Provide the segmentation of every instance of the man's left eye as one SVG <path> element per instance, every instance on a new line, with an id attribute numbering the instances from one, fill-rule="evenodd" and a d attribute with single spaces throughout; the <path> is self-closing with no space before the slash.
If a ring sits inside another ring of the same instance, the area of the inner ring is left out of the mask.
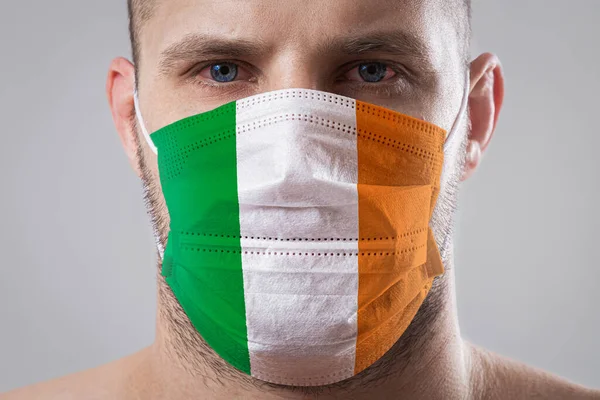
<path id="1" fill-rule="evenodd" d="M 385 64 L 380 62 L 369 62 L 359 64 L 354 68 L 347 72 L 345 76 L 350 80 L 355 81 L 363 81 L 369 83 L 375 83 L 393 78 L 396 73 Z"/>

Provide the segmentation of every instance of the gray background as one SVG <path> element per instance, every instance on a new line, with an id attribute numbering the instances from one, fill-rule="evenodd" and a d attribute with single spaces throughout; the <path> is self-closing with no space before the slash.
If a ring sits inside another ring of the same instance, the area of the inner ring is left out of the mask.
<path id="1" fill-rule="evenodd" d="M 141 200 L 141 186 L 127 162 L 111 120 L 104 91 L 106 73 L 111 57 L 129 54 L 125 0 L 82 1 L 62 0 L 33 2 L 0 0 L 0 116 L 2 121 L 0 155 L 0 391 L 60 376 L 105 363 L 140 349 L 154 341 L 155 259 L 151 231 Z M 456 245 L 458 307 L 462 333 L 467 339 L 505 355 L 548 370 L 589 386 L 600 387 L 600 304 L 598 246 L 600 219 L 600 174 L 598 121 L 600 84 L 599 74 L 600 0 L 529 0 L 475 1 L 473 55 L 483 51 L 495 51 L 503 61 L 507 82 L 506 101 L 497 131 L 481 168 L 462 190 Z"/>

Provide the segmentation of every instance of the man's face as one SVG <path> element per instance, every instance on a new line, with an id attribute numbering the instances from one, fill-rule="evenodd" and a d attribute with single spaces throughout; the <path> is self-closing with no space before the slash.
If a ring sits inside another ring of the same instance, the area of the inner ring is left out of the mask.
<path id="1" fill-rule="evenodd" d="M 147 128 L 151 132 L 185 117 L 210 110 L 222 104 L 259 93 L 286 88 L 308 88 L 331 92 L 376 104 L 428 121 L 449 131 L 457 117 L 465 85 L 464 39 L 456 16 L 456 6 L 444 7 L 439 0 L 348 0 L 333 2 L 306 0 L 299 2 L 271 0 L 241 0 L 216 2 L 207 0 L 156 0 L 152 18 L 143 23 L 139 37 L 140 53 L 138 68 L 138 86 L 141 108 Z M 160 191 L 156 157 L 142 140 L 143 178 L 151 193 L 152 210 L 164 240 L 167 234 L 168 216 Z M 224 63 L 230 70 L 215 76 L 211 69 Z M 437 203 L 451 202 L 453 197 L 442 192 Z M 448 180 L 452 171 L 447 170 L 442 180 Z M 446 220 L 446 216 L 436 215 L 433 220 Z M 443 213 L 452 206 L 437 207 Z M 359 72 L 360 67 L 367 68 L 366 75 Z M 457 158 L 457 153 L 445 156 Z M 238 74 L 231 74 L 234 67 Z"/>
<path id="2" fill-rule="evenodd" d="M 497 58 L 488 52 L 470 63 L 471 81 L 467 81 L 467 14 L 462 0 L 349 0 L 331 2 L 315 1 L 240 0 L 232 1 L 190 0 L 144 0 L 154 6 L 148 18 L 136 18 L 138 29 L 137 85 L 141 113 L 147 129 L 151 132 L 189 116 L 205 112 L 224 104 L 250 96 L 281 89 L 304 88 L 334 93 L 381 106 L 433 123 L 449 132 L 457 121 L 459 127 L 445 151 L 445 163 L 441 179 L 441 188 L 433 214 L 431 226 L 447 269 L 451 267 L 449 248 L 458 181 L 474 170 L 491 137 L 503 98 L 502 74 Z M 160 184 L 156 157 L 136 124 L 133 104 L 134 66 L 127 59 L 117 58 L 111 65 L 107 83 L 107 92 L 117 130 L 132 165 L 144 183 L 147 205 L 163 246 L 167 243 L 170 221 Z M 159 304 L 157 339 L 164 334 L 177 355 L 202 374 L 207 364 L 235 379 L 246 379 L 219 359 L 195 331 L 164 279 L 158 278 Z M 449 298 L 447 279 L 435 279 L 432 288 L 409 327 L 388 353 L 347 385 L 362 385 L 385 376 L 388 366 L 400 359 L 405 363 L 411 363 L 411 354 L 421 354 L 424 339 Z M 460 112 L 467 88 L 469 92 L 470 126 L 466 114 Z M 465 153 L 467 135 L 470 145 Z"/>
<path id="3" fill-rule="evenodd" d="M 137 68 L 128 60 L 119 57 L 112 62 L 107 82 L 107 93 L 116 127 L 131 164 L 144 183 L 147 204 L 163 246 L 169 231 L 169 217 L 160 185 L 156 156 L 143 138 L 135 117 L 133 91 L 136 72 L 141 114 L 149 133 L 184 118 L 208 111 L 235 100 L 280 89 L 305 88 L 334 93 L 381 106 L 433 123 L 448 131 L 457 126 L 452 139 L 447 144 L 440 191 L 430 224 L 439 247 L 447 271 L 451 269 L 451 246 L 452 220 L 459 180 L 467 178 L 476 168 L 492 136 L 503 100 L 503 76 L 499 61 L 493 54 L 485 53 L 467 65 L 468 35 L 468 14 L 462 0 L 341 0 L 337 2 L 257 0 L 215 1 L 208 0 L 144 0 L 154 9 L 138 14 L 138 47 Z M 385 377 L 391 364 L 397 369 L 412 362 L 412 354 L 421 355 L 438 316 L 452 313 L 451 274 L 435 279 L 431 290 L 404 334 L 382 358 L 358 377 L 338 384 L 364 386 Z M 158 278 L 159 302 L 157 340 L 167 341 L 178 357 L 203 374 L 207 366 L 235 379 L 246 379 L 215 355 L 194 329 L 163 278 Z M 461 102 L 468 100 L 469 115 L 461 111 Z"/>

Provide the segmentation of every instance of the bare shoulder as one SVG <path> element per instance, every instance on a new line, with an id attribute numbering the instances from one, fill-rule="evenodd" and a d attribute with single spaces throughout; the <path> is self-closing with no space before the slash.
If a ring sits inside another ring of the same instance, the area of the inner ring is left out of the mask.
<path id="1" fill-rule="evenodd" d="M 50 381 L 40 383 L 12 391 L 5 394 L 0 394 L 0 400 L 35 400 L 39 399 L 50 400 L 64 400 L 87 399 L 94 400 L 115 399 L 115 400 L 128 398 L 135 384 L 134 374 L 140 367 L 146 354 L 143 349 L 141 352 L 105 365 Z"/>
<path id="2" fill-rule="evenodd" d="M 475 345 L 469 344 L 472 353 L 473 371 L 477 371 L 473 376 L 475 389 L 475 393 L 481 393 L 483 398 L 491 400 L 500 399 L 543 399 L 600 400 L 600 391 L 585 387 L 553 374 L 507 358 Z"/>

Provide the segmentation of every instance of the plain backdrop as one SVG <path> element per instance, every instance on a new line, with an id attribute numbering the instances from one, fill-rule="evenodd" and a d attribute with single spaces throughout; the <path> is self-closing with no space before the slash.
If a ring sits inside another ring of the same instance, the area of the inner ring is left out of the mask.
<path id="1" fill-rule="evenodd" d="M 103 86 L 111 58 L 129 54 L 125 0 L 80 1 L 76 0 L 0 2 L 0 272 L 0 392 L 106 363 L 141 349 L 153 342 L 155 318 L 155 254 L 150 226 L 143 206 L 141 185 L 129 167 L 111 120 Z M 461 330 L 466 339 L 495 351 L 592 387 L 600 388 L 600 265 L 598 258 L 600 233 L 599 80 L 600 0 L 475 0 L 473 54 L 492 50 L 502 59 L 506 77 L 506 100 L 497 131 L 480 169 L 464 186 L 461 197 L 456 244 L 457 299 Z"/>

